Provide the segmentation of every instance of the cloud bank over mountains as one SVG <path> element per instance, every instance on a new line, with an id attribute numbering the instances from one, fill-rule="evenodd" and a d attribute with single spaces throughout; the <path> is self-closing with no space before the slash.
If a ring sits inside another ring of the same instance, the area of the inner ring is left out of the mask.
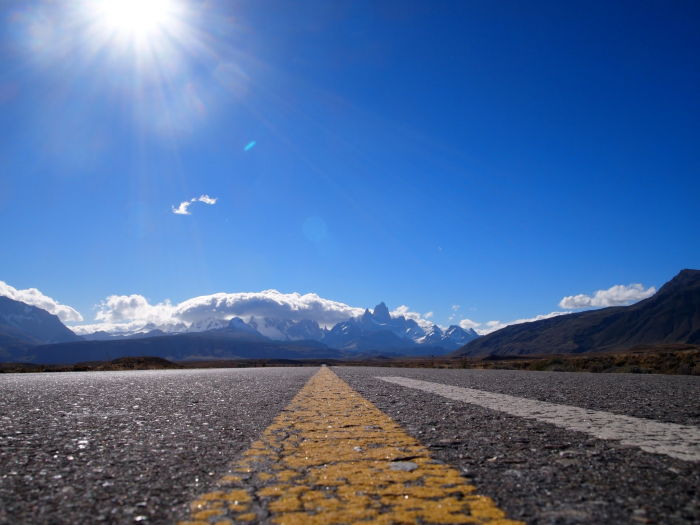
<path id="1" fill-rule="evenodd" d="M 176 331 L 185 329 L 192 324 L 214 319 L 221 320 L 228 320 L 234 317 L 240 317 L 246 320 L 252 317 L 280 319 L 297 321 L 304 320 L 312 320 L 322 326 L 329 327 L 363 313 L 364 309 L 323 298 L 315 294 L 283 293 L 276 290 L 267 290 L 260 292 L 220 293 L 191 298 L 174 305 L 169 301 L 152 304 L 142 295 L 112 295 L 105 299 L 99 306 L 95 320 L 100 323 L 70 327 L 79 334 L 90 333 L 99 330 L 115 333 L 127 333 L 147 326 Z M 412 315 L 419 315 L 412 312 L 408 312 Z"/>
<path id="2" fill-rule="evenodd" d="M 117 335 L 157 329 L 169 332 L 180 332 L 197 327 L 204 329 L 212 323 L 227 321 L 238 316 L 247 322 L 253 318 L 262 319 L 266 318 L 288 321 L 314 320 L 320 327 L 331 328 L 337 324 L 362 315 L 366 309 L 327 299 L 313 293 L 285 293 L 272 289 L 259 292 L 218 293 L 191 298 L 175 304 L 168 300 L 152 304 L 142 294 L 110 295 L 98 305 L 94 324 L 71 324 L 70 329 L 80 335 L 102 331 Z M 625 305 L 647 298 L 657 292 L 654 287 L 645 288 L 642 284 L 614 285 L 606 290 L 598 290 L 593 295 L 579 294 L 562 298 L 558 305 L 565 310 Z M 65 323 L 83 323 L 83 317 L 76 309 L 58 302 L 35 288 L 19 290 L 0 280 L 0 294 L 22 302 L 36 306 L 56 315 Z M 498 320 L 479 322 L 466 318 L 459 320 L 459 326 L 465 330 L 473 329 L 480 335 L 488 334 L 506 326 L 545 319 L 570 313 L 566 311 L 554 311 L 549 313 L 505 322 Z M 412 311 L 407 305 L 401 305 L 390 312 L 392 317 L 403 316 L 414 321 L 424 330 L 431 330 L 434 325 L 432 312 L 420 313 Z M 449 321 L 456 317 L 459 305 L 452 305 Z"/>
<path id="3" fill-rule="evenodd" d="M 36 288 L 31 288 L 19 290 L 0 280 L 0 296 L 4 296 L 14 300 L 38 307 L 49 312 L 59 317 L 62 322 L 82 322 L 84 317 L 76 310 L 69 306 L 61 304 L 52 298 L 44 294 Z"/>
<path id="4" fill-rule="evenodd" d="M 562 298 L 559 304 L 560 308 L 572 309 L 598 307 L 621 306 L 625 306 L 649 297 L 656 293 L 656 288 L 653 286 L 645 289 L 642 284 L 636 283 L 628 285 L 615 285 L 605 290 L 598 290 L 593 295 L 579 294 Z"/>

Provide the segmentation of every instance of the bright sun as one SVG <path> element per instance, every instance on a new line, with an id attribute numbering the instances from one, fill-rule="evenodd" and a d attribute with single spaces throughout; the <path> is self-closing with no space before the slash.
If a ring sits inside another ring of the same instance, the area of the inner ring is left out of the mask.
<path id="1" fill-rule="evenodd" d="M 88 4 L 91 17 L 105 36 L 113 36 L 131 43 L 141 44 L 152 43 L 156 39 L 165 37 L 173 33 L 179 23 L 180 7 L 178 0 L 91 0 Z"/>

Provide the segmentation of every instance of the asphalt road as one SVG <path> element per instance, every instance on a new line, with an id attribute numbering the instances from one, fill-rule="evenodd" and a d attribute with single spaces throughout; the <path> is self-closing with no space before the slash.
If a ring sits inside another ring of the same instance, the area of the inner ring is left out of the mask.
<path id="1" fill-rule="evenodd" d="M 184 515 L 190 502 L 214 482 L 229 461 L 244 450 L 286 405 L 317 368 L 261 368 L 169 371 L 87 372 L 0 375 L 0 523 L 14 524 L 71 523 L 171 523 Z"/>
<path id="2" fill-rule="evenodd" d="M 652 454 L 608 440 L 603 440 L 543 423 L 506 414 L 378 380 L 376 376 L 400 376 L 621 414 L 660 421 L 691 425 L 700 425 L 700 376 L 679 376 L 463 370 L 345 368 L 336 370 L 340 377 L 404 427 L 430 449 L 436 458 L 459 467 L 481 493 L 493 497 L 509 517 L 532 523 L 700 523 L 700 463 L 683 461 L 659 454 Z"/>
<path id="3" fill-rule="evenodd" d="M 313 374 L 317 368 L 246 369 L 84 373 L 0 374 L 0 523 L 170 523 L 186 517 L 190 501 L 213 488 L 228 466 L 258 437 Z M 509 371 L 444 370 L 381 368 L 332 368 L 344 381 L 391 417 L 427 447 L 435 458 L 459 469 L 482 495 L 491 496 L 508 517 L 534 523 L 700 523 L 700 462 L 686 461 L 575 431 L 377 379 L 388 376 L 408 378 L 681 425 L 700 427 L 700 377 L 548 373 Z"/>

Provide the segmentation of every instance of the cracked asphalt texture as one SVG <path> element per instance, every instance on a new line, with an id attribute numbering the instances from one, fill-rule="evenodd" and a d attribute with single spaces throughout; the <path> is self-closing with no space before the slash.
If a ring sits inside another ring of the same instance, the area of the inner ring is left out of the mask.
<path id="1" fill-rule="evenodd" d="M 189 503 L 210 487 L 233 458 L 247 448 L 286 405 L 317 369 L 313 368 L 261 368 L 201 370 L 20 374 L 0 374 L 0 524 L 171 523 L 187 514 Z"/>
<path id="2" fill-rule="evenodd" d="M 393 418 L 430 449 L 436 459 L 458 466 L 482 494 L 491 496 L 509 517 L 535 524 L 618 523 L 654 523 L 677 524 L 700 523 L 700 465 L 642 451 L 542 423 L 513 416 L 375 379 L 379 376 L 401 376 L 628 415 L 697 426 L 700 421 L 700 376 L 682 376 L 532 372 L 488 370 L 460 370 L 333 367 L 334 371 L 360 393 Z"/>
<path id="3" fill-rule="evenodd" d="M 187 515 L 187 505 L 199 495 L 213 488 L 232 460 L 250 445 L 318 368 L 245 369 L 23 374 L 0 374 L 0 523 L 170 523 Z M 700 523 L 700 466 L 532 421 L 380 381 L 375 376 L 402 376 L 681 424 L 700 425 L 700 377 L 536 372 L 334 367 L 333 371 L 424 443 L 438 460 L 457 466 L 482 495 L 492 496 L 511 518 L 537 524 L 612 523 Z"/>

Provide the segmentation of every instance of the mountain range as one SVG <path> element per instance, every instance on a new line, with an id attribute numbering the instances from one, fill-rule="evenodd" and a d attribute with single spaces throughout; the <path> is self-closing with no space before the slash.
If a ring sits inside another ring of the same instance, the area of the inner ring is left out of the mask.
<path id="1" fill-rule="evenodd" d="M 4 297 L 0 297 L 0 360 L 51 363 L 66 363 L 78 360 L 99 360 L 125 356 L 148 355 L 184 360 L 198 358 L 216 359 L 221 358 L 334 358 L 370 356 L 442 355 L 479 336 L 474 331 L 452 326 L 445 330 L 431 323 L 420 324 L 403 316 L 392 316 L 384 303 L 377 305 L 373 311 L 367 310 L 360 316 L 346 320 L 328 329 L 309 319 L 295 320 L 251 317 L 247 322 L 237 316 L 231 319 L 204 319 L 188 325 L 168 326 L 169 332 L 154 324 L 146 325 L 136 332 L 116 335 L 101 331 L 79 337 L 62 324 L 58 318 L 38 308 Z"/>
<path id="2" fill-rule="evenodd" d="M 86 340 L 107 340 L 129 338 L 131 339 L 181 333 L 206 332 L 224 330 L 248 334 L 252 337 L 260 337 L 273 341 L 314 341 L 322 343 L 331 348 L 349 351 L 415 350 L 411 354 L 421 347 L 430 348 L 433 354 L 437 348 L 439 353 L 456 349 L 479 336 L 473 329 L 466 330 L 454 325 L 443 331 L 437 324 L 423 322 L 423 326 L 414 320 L 401 315 L 392 317 L 387 307 L 382 301 L 371 312 L 368 308 L 362 315 L 339 323 L 328 329 L 322 327 L 315 321 L 307 319 L 297 320 L 262 317 L 250 317 L 247 322 L 237 316 L 229 320 L 210 318 L 197 321 L 189 325 L 161 327 L 150 323 L 136 332 L 120 335 L 111 335 L 105 332 L 97 332 L 82 336 Z"/>
<path id="3" fill-rule="evenodd" d="M 700 270 L 685 269 L 662 286 L 656 294 L 633 305 L 605 308 L 569 314 L 533 322 L 512 325 L 472 341 L 458 350 L 452 355 L 469 357 L 598 352 L 628 349 L 637 345 L 650 345 L 668 343 L 700 344 Z"/>
<path id="4" fill-rule="evenodd" d="M 366 351 L 374 348 L 393 349 L 403 349 L 422 345 L 430 347 L 457 348 L 479 336 L 473 329 L 465 330 L 456 325 L 450 326 L 444 333 L 438 325 L 432 323 L 426 327 L 421 326 L 415 320 L 401 316 L 392 317 L 386 305 L 382 302 L 376 306 L 372 312 L 367 309 L 362 315 L 337 324 L 331 329 L 325 332 L 320 340 L 329 346 L 345 350 Z"/>
<path id="5" fill-rule="evenodd" d="M 50 364 L 113 359 L 118 357 L 147 355 L 175 359 L 290 358 L 339 359 L 378 356 L 442 355 L 453 350 L 452 355 L 474 357 L 597 352 L 628 349 L 634 346 L 670 343 L 700 344 L 700 270 L 683 270 L 651 297 L 632 305 L 591 310 L 509 326 L 480 338 L 476 332 L 455 326 L 443 329 L 437 325 L 391 314 L 384 303 L 329 328 L 319 326 L 315 321 L 264 318 L 207 319 L 177 327 L 180 333 L 169 333 L 156 325 L 145 325 L 140 332 L 117 336 L 101 331 L 81 338 L 67 328 L 57 317 L 39 308 L 0 296 L 0 361 L 21 361 Z"/>

